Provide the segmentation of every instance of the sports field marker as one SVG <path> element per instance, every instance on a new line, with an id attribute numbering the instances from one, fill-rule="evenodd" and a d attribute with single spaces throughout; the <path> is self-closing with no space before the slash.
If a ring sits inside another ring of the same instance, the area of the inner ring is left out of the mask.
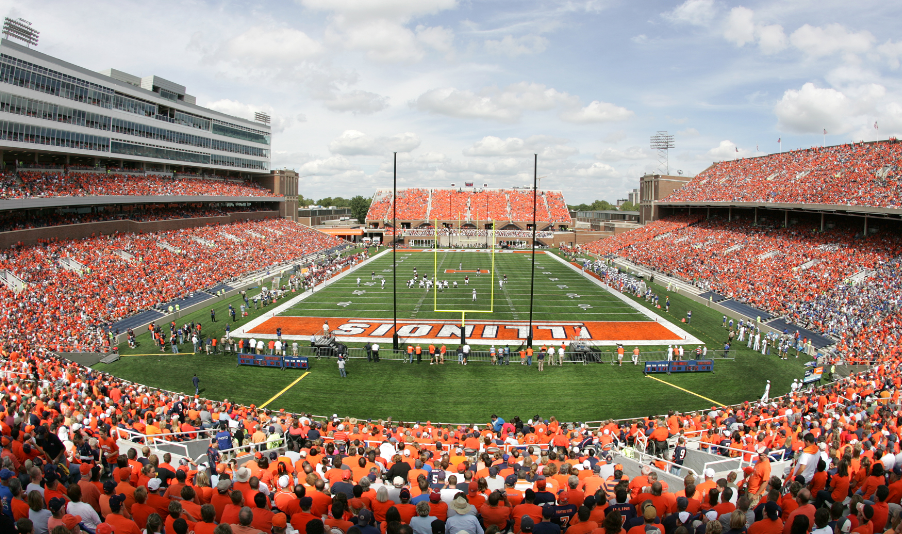
<path id="1" fill-rule="evenodd" d="M 716 401 L 698 394 L 686 389 L 667 382 L 656 377 L 646 375 L 646 377 L 657 381 L 690 394 L 708 401 L 713 403 L 717 406 L 726 406 L 726 404 Z"/>
<path id="2" fill-rule="evenodd" d="M 290 384 L 267 401 L 258 408 L 262 409 L 279 397 L 305 377 L 311 373 L 308 371 L 303 374 Z"/>

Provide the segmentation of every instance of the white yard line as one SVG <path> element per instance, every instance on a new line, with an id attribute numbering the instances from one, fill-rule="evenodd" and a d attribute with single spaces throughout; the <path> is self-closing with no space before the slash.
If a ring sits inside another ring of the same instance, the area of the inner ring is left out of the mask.
<path id="1" fill-rule="evenodd" d="M 570 268 L 595 284 L 621 300 L 640 313 L 664 326 L 675 334 L 683 338 L 683 342 L 675 342 L 672 344 L 703 344 L 700 340 L 687 332 L 675 324 L 651 311 L 635 302 L 629 297 L 614 289 L 588 273 L 585 273 L 567 261 L 554 254 L 548 254 L 545 256 L 553 258 L 559 262 Z M 634 344 L 632 341 L 624 341 L 627 343 Z"/>

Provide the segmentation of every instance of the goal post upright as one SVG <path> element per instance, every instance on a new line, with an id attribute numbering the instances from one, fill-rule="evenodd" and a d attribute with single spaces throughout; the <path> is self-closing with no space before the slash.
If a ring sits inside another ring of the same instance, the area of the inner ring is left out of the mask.
<path id="1" fill-rule="evenodd" d="M 438 313 L 461 313 L 461 319 L 460 331 L 461 339 L 461 344 L 466 344 L 466 338 L 465 319 L 466 313 L 486 313 L 490 314 L 494 312 L 494 284 L 495 262 L 496 247 L 494 247 L 495 231 L 495 222 L 493 219 L 492 224 L 491 238 L 493 244 L 491 250 L 491 263 L 490 272 L 488 273 L 490 289 L 489 293 L 490 299 L 490 304 L 489 309 L 485 310 L 461 309 L 439 309 L 437 303 L 437 290 L 433 290 L 433 312 Z M 437 260 L 438 250 L 437 244 L 433 249 L 434 253 L 434 274 L 433 278 L 437 284 L 438 264 Z M 438 220 L 436 218 L 434 232 L 437 241 L 438 237 L 437 227 Z M 480 251 L 475 251 L 476 257 L 479 257 Z M 461 232 L 460 227 L 457 232 Z"/>

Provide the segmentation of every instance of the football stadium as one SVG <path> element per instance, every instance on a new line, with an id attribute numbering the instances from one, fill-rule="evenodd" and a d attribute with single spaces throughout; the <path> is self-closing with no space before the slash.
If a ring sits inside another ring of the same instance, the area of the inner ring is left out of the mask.
<path id="1" fill-rule="evenodd" d="M 0 362 L 0 532 L 47 534 L 285 534 L 723 534 L 897 534 L 902 523 L 902 465 L 900 348 L 902 283 L 902 145 L 894 138 L 827 144 L 807 148 L 723 158 L 693 175 L 638 174 L 637 211 L 572 208 L 595 194 L 587 183 L 540 188 L 540 150 L 514 153 L 532 166 L 528 185 L 442 184 L 410 171 L 399 188 L 398 173 L 421 163 L 404 158 L 357 182 L 362 214 L 302 202 L 313 175 L 274 166 L 274 141 L 286 129 L 264 111 L 249 115 L 232 105 L 200 105 L 184 86 L 156 75 L 138 76 L 114 69 L 97 72 L 38 50 L 38 34 L 25 20 L 8 18 L 0 45 L 0 321 L 4 336 Z"/>

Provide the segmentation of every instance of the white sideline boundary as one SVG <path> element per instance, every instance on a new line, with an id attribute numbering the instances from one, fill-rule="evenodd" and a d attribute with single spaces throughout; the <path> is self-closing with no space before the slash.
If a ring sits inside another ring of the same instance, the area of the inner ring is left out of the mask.
<path id="1" fill-rule="evenodd" d="M 615 296 L 635 310 L 665 327 L 675 334 L 683 338 L 682 342 L 667 341 L 668 344 L 684 345 L 687 344 L 702 345 L 703 343 L 698 339 L 670 321 L 638 304 L 625 295 L 585 272 L 555 254 L 546 254 L 546 256 L 553 258 L 586 278 L 609 293 Z M 620 343 L 636 345 L 635 340 L 626 340 L 622 341 L 606 342 L 606 344 L 615 344 Z M 654 342 L 655 345 L 662 345 L 666 341 Z"/>
<path id="2" fill-rule="evenodd" d="M 587 344 L 593 346 L 615 346 L 620 343 L 636 346 L 657 346 L 665 344 L 682 345 L 702 345 L 701 341 L 673 323 L 634 302 L 628 297 L 613 289 L 594 277 L 588 275 L 555 254 L 546 251 L 544 257 L 551 257 L 567 266 L 653 321 L 658 323 L 683 339 L 681 340 L 586 340 Z M 295 306 L 315 293 L 308 291 L 296 296 L 275 308 L 245 324 L 231 332 L 231 337 L 238 338 L 263 340 L 276 339 L 276 334 L 248 333 L 268 320 L 279 315 Z M 393 249 L 386 249 L 338 275 L 316 286 L 317 292 L 346 276 L 351 275 L 371 262 L 390 253 Z M 368 341 L 382 343 L 392 342 L 392 337 L 370 337 L 336 336 L 337 340 L 343 342 L 357 342 Z M 402 325 L 417 323 L 442 324 L 457 324 L 457 319 L 413 320 L 400 318 L 397 324 Z M 466 323 L 474 324 L 521 325 L 525 321 L 489 321 L 476 319 Z M 418 343 L 448 343 L 448 338 L 416 338 Z M 293 341 L 309 341 L 310 336 L 292 335 L 283 334 L 282 339 Z M 580 324 L 579 321 L 556 322 L 548 321 L 533 321 L 539 325 Z M 367 319 L 350 317 L 345 320 L 350 323 L 367 321 Z M 492 340 L 495 344 L 502 345 L 519 344 L 500 340 Z M 386 319 L 377 320 L 373 319 L 369 321 L 391 321 Z M 555 344 L 557 340 L 548 342 Z"/>
<path id="3" fill-rule="evenodd" d="M 315 291 L 306 291 L 271 310 L 269 314 L 264 314 L 243 325 L 230 333 L 230 337 L 262 339 L 276 339 L 277 336 L 273 334 L 249 334 L 247 331 L 255 328 L 270 319 L 293 307 L 298 303 L 313 295 L 317 291 L 322 289 L 341 279 L 380 257 L 389 253 L 393 249 L 387 249 L 375 255 L 343 272 L 315 286 Z M 283 335 L 283 339 L 300 340 L 308 336 Z"/>

